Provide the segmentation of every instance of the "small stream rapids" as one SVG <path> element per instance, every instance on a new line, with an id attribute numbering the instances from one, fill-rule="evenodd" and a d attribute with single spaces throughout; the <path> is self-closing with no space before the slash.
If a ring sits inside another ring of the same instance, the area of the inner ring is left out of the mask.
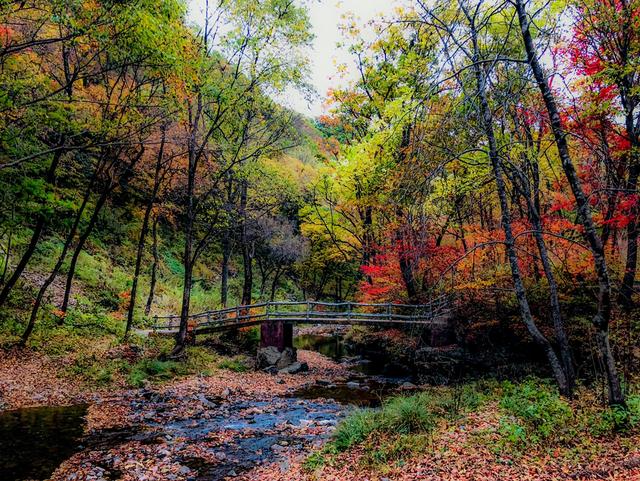
<path id="1" fill-rule="evenodd" d="M 339 381 L 318 379 L 284 396 L 271 396 L 266 392 L 263 399 L 209 398 L 202 394 L 190 395 L 168 392 L 140 391 L 128 401 L 134 414 L 132 426 L 123 430 L 101 431 L 84 434 L 86 406 L 51 407 L 10 411 L 0 414 L 0 479 L 4 481 L 45 480 L 66 459 L 75 453 L 89 456 L 95 466 L 91 479 L 105 481 L 118 479 L 127 467 L 126 450 L 118 451 L 127 443 L 135 443 L 148 451 L 151 458 L 161 464 L 168 460 L 180 469 L 166 475 L 165 480 L 182 479 L 197 481 L 213 481 L 233 478 L 263 463 L 278 463 L 283 472 L 287 471 L 289 456 L 306 453 L 325 442 L 338 422 L 354 407 L 375 407 L 407 378 L 387 378 L 374 374 L 371 363 L 350 355 L 339 336 L 321 336 L 313 334 L 297 337 L 296 344 L 299 348 L 317 351 L 335 360 L 348 363 L 353 374 Z"/>

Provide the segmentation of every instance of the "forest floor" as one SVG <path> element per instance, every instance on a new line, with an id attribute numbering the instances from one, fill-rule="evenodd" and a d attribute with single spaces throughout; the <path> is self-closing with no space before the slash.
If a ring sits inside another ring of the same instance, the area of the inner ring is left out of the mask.
<path id="1" fill-rule="evenodd" d="M 332 448 L 335 426 L 353 412 L 353 407 L 326 398 L 308 399 L 299 395 L 301 388 L 348 382 L 351 374 L 345 365 L 336 363 L 315 352 L 299 351 L 300 360 L 309 363 L 309 372 L 296 375 L 276 375 L 237 369 L 233 361 L 209 373 L 190 374 L 160 382 L 144 382 L 144 388 L 134 388 L 118 382 L 96 389 L 69 376 L 69 366 L 77 362 L 72 357 L 35 355 L 29 351 L 12 351 L 0 355 L 0 410 L 34 406 L 84 403 L 88 406 L 83 447 L 60 465 L 50 478 L 55 481 L 159 480 L 165 481 L 211 480 L 224 479 L 278 481 L 352 480 L 357 481 L 454 480 L 523 480 L 640 480 L 640 435 L 635 431 L 610 433 L 600 436 L 585 435 L 580 428 L 570 432 L 576 439 L 532 443 L 515 449 L 505 438 L 505 415 L 495 395 L 488 396 L 477 407 L 454 417 L 440 416 L 428 433 L 373 432 L 362 441 L 340 450 Z"/>

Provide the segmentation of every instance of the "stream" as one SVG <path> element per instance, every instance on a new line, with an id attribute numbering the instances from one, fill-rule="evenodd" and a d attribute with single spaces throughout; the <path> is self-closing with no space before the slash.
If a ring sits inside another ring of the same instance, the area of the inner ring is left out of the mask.
<path id="1" fill-rule="evenodd" d="M 202 394 L 187 396 L 169 391 L 162 394 L 142 389 L 128 401 L 134 414 L 133 426 L 122 431 L 102 431 L 85 434 L 85 416 L 88 409 L 84 405 L 22 409 L 0 413 L 0 479 L 4 481 L 46 480 L 60 464 L 75 453 L 88 453 L 93 461 L 90 479 L 102 481 L 118 479 L 123 471 L 129 472 L 131 464 L 123 447 L 121 455 L 118 450 L 128 443 L 139 443 L 146 455 L 161 464 L 167 463 L 165 479 L 185 479 L 195 481 L 211 481 L 229 479 L 266 462 L 279 462 L 283 471 L 287 469 L 285 452 L 289 455 L 303 454 L 326 441 L 335 425 L 354 407 L 375 407 L 391 392 L 408 379 L 404 377 L 382 377 L 380 364 L 364 360 L 352 354 L 340 336 L 308 334 L 296 337 L 295 344 L 299 349 L 314 350 L 336 361 L 347 363 L 352 374 L 338 381 L 319 379 L 289 393 L 264 400 L 244 400 L 209 398 Z"/>

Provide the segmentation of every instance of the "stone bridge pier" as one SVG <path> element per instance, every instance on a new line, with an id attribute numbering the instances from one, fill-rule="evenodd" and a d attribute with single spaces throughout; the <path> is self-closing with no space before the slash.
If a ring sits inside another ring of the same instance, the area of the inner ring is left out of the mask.
<path id="1" fill-rule="evenodd" d="M 261 324 L 261 338 L 260 347 L 263 348 L 274 346 L 281 352 L 287 348 L 293 348 L 293 324 L 291 323 L 275 320 L 270 320 Z"/>
<path id="2" fill-rule="evenodd" d="M 297 352 L 293 345 L 293 323 L 275 320 L 270 320 L 261 324 L 261 340 L 257 355 L 257 368 L 274 373 L 278 371 L 288 373 L 295 373 L 308 370 L 306 363 L 301 363 L 297 361 Z"/>

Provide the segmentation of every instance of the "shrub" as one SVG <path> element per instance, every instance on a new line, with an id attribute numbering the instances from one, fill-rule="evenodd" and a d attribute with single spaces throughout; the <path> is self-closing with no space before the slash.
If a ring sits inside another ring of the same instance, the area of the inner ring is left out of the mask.
<path id="1" fill-rule="evenodd" d="M 501 431 L 507 441 L 516 444 L 538 443 L 553 437 L 560 442 L 570 439 L 574 433 L 573 423 L 574 417 L 573 411 L 570 405 L 560 397 L 556 390 L 538 380 L 528 380 L 516 385 L 506 381 L 503 385 L 503 393 L 500 403 L 500 407 L 513 417 L 501 420 Z"/>
<path id="2" fill-rule="evenodd" d="M 616 431 L 627 431 L 640 426 L 640 395 L 629 395 L 627 398 L 627 407 L 615 406 L 593 413 L 585 419 L 585 423 L 590 433 L 596 436 L 607 435 Z"/>
<path id="3" fill-rule="evenodd" d="M 441 408 L 441 402 L 428 393 L 422 393 L 412 396 L 394 398 L 384 405 L 380 414 L 381 430 L 390 433 L 408 434 L 417 433 L 428 433 L 435 427 L 439 413 L 435 412 L 433 408 L 437 406 Z"/>

